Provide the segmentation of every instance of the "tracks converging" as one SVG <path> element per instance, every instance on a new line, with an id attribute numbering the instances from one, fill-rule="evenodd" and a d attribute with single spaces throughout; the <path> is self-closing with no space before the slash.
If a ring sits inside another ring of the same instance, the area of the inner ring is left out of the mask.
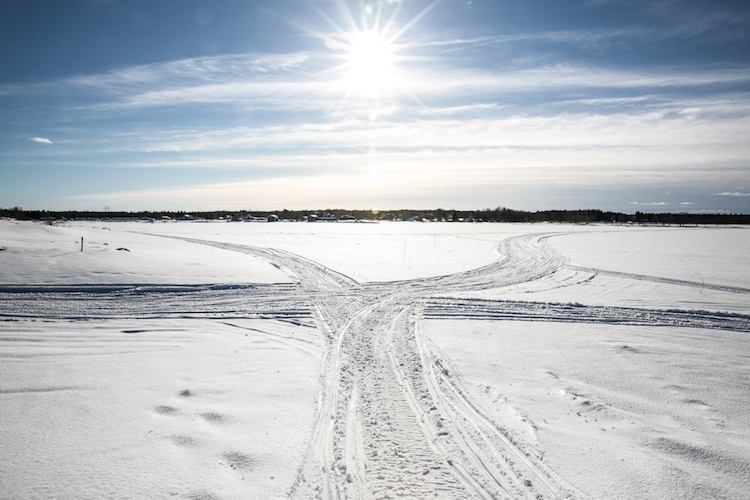
<path id="1" fill-rule="evenodd" d="M 66 319 L 103 318 L 194 317 L 222 319 L 252 317 L 314 322 L 325 337 L 327 349 L 323 365 L 318 412 L 306 454 L 288 494 L 292 498 L 350 499 L 391 498 L 528 498 L 587 498 L 585 494 L 545 465 L 537 455 L 485 413 L 444 365 L 421 332 L 423 319 L 453 318 L 612 323 L 682 326 L 750 331 L 749 316 L 689 311 L 668 311 L 525 302 L 475 300 L 451 298 L 451 293 L 504 287 L 539 280 L 555 281 L 563 273 L 596 271 L 571 269 L 567 255 L 547 243 L 547 235 L 527 235 L 504 240 L 497 249 L 501 257 L 494 263 L 472 271 L 408 281 L 362 284 L 321 264 L 285 251 L 185 238 L 181 240 L 261 257 L 289 275 L 291 284 L 249 286 L 166 286 L 132 285 L 93 287 L 7 287 L 0 290 L 0 299 L 10 295 L 14 299 L 0 301 L 2 317 L 29 316 Z"/>

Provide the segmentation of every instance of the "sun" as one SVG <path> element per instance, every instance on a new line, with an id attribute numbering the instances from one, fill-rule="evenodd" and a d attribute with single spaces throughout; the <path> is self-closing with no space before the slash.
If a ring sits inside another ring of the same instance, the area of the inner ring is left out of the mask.
<path id="1" fill-rule="evenodd" d="M 339 61 L 337 65 L 329 69 L 325 73 L 341 75 L 335 86 L 343 90 L 341 107 L 352 99 L 359 100 L 360 105 L 364 104 L 372 121 L 382 103 L 383 98 L 395 96 L 401 91 L 411 95 L 408 86 L 409 77 L 403 63 L 416 59 L 398 53 L 410 47 L 409 43 L 397 43 L 398 39 L 442 0 L 433 0 L 428 6 L 406 23 L 396 21 L 402 7 L 402 0 L 381 0 L 370 3 L 360 2 L 359 21 L 346 4 L 345 0 L 337 0 L 341 16 L 348 29 L 343 27 L 319 8 L 313 7 L 335 30 L 331 34 L 315 33 L 325 40 L 325 45 L 331 52 L 330 57 Z"/>
<path id="2" fill-rule="evenodd" d="M 358 31 L 352 34 L 350 45 L 346 46 L 347 53 L 343 81 L 348 91 L 354 94 L 358 93 L 369 98 L 377 99 L 381 93 L 398 84 L 398 72 L 396 67 L 395 46 L 387 40 L 383 33 L 378 33 L 372 30 Z"/>

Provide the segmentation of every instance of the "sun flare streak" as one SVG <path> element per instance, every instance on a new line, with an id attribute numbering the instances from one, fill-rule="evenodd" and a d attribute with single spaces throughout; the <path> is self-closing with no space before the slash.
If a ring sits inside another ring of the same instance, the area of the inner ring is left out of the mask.
<path id="1" fill-rule="evenodd" d="M 326 13 L 316 8 L 318 14 L 326 20 L 336 32 L 324 36 L 317 34 L 325 40 L 325 46 L 333 52 L 332 57 L 341 61 L 336 67 L 329 69 L 329 73 L 341 75 L 335 84 L 343 90 L 342 107 L 351 99 L 356 99 L 368 109 L 368 116 L 372 122 L 378 115 L 377 111 L 381 106 L 381 99 L 392 96 L 400 90 L 412 95 L 407 89 L 408 75 L 400 63 L 410 59 L 397 53 L 411 46 L 408 44 L 396 43 L 405 33 L 441 0 L 435 0 L 408 22 L 400 23 L 396 20 L 402 8 L 402 2 L 393 0 L 359 4 L 360 15 L 358 20 L 343 0 L 338 2 L 341 17 L 344 21 L 345 29 Z"/>

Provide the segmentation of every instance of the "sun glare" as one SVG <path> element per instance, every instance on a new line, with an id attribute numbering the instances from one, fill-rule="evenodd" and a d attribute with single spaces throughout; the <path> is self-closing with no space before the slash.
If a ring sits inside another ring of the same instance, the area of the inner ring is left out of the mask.
<path id="1" fill-rule="evenodd" d="M 375 106 L 379 106 L 379 99 L 386 94 L 394 92 L 398 88 L 405 88 L 404 71 L 397 66 L 406 59 L 395 53 L 406 48 L 410 45 L 395 42 L 441 0 L 435 0 L 408 22 L 400 23 L 396 19 L 402 8 L 402 0 L 382 0 L 370 3 L 360 2 L 359 20 L 343 0 L 338 0 L 341 17 L 348 29 L 341 26 L 323 10 L 316 8 L 317 12 L 335 29 L 335 33 L 321 34 L 327 48 L 337 53 L 334 58 L 342 61 L 329 72 L 341 74 L 340 82 L 345 92 L 344 103 L 352 96 L 371 101 Z"/>
<path id="2" fill-rule="evenodd" d="M 378 99 L 380 93 L 393 86 L 396 82 L 396 69 L 392 45 L 387 42 L 383 36 L 373 31 L 359 31 L 352 36 L 351 46 L 345 47 L 349 53 L 347 57 L 347 70 L 344 78 L 347 89 L 352 93 L 359 93 L 370 98 Z"/>
<path id="3" fill-rule="evenodd" d="M 398 22 L 397 18 L 402 8 L 403 0 L 381 0 L 368 3 L 359 1 L 359 16 L 355 16 L 345 0 L 337 0 L 342 25 L 319 7 L 313 6 L 316 11 L 335 31 L 331 33 L 310 32 L 324 41 L 332 59 L 340 61 L 336 66 L 324 70 L 321 74 L 337 75 L 338 79 L 332 82 L 336 89 L 343 91 L 339 112 L 351 99 L 359 101 L 352 107 L 362 109 L 363 104 L 370 121 L 375 121 L 384 108 L 384 101 L 403 93 L 417 99 L 410 89 L 408 73 L 403 66 L 405 62 L 419 60 L 416 56 L 396 55 L 414 45 L 396 41 L 442 0 L 434 0 L 407 22 Z"/>

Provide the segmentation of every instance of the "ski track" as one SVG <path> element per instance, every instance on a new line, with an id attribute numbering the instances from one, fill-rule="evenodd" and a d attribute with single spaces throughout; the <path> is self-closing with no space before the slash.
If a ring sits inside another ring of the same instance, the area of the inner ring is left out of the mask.
<path id="1" fill-rule="evenodd" d="M 76 320 L 166 318 L 212 318 L 234 328 L 246 328 L 231 321 L 235 318 L 271 318 L 308 326 L 316 325 L 325 337 L 327 348 L 323 364 L 318 410 L 307 451 L 288 494 L 292 498 L 351 499 L 419 498 L 546 499 L 559 498 L 582 499 L 589 496 L 548 468 L 537 452 L 492 420 L 470 397 L 457 377 L 444 367 L 435 350 L 421 332 L 423 319 L 475 319 L 573 322 L 709 328 L 750 332 L 750 316 L 685 310 L 655 310 L 563 304 L 450 298 L 450 293 L 503 287 L 533 281 L 543 286 L 564 286 L 591 278 L 571 279 L 569 274 L 604 273 L 626 279 L 648 279 L 680 286 L 695 286 L 695 283 L 570 266 L 568 256 L 547 243 L 550 233 L 505 239 L 497 249 L 500 258 L 493 264 L 463 273 L 404 281 L 360 284 L 351 278 L 308 259 L 280 250 L 184 238 L 177 239 L 261 257 L 286 273 L 293 283 L 273 285 L 85 285 L 79 286 L 7 285 L 0 288 L 0 318 L 11 321 L 20 317 Z M 311 352 L 303 340 L 277 335 L 272 340 L 286 346 Z M 745 294 L 747 289 L 706 285 Z"/>

